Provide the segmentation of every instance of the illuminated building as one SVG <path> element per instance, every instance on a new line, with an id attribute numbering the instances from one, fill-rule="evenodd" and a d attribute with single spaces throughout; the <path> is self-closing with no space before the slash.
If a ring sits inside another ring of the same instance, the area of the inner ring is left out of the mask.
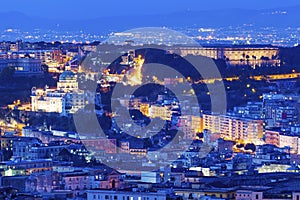
<path id="1" fill-rule="evenodd" d="M 141 188 L 135 188 L 137 189 L 133 189 L 133 191 L 123 190 L 125 191 L 120 190 L 114 191 L 116 190 L 88 190 L 87 193 L 87 200 L 109 199 L 114 199 L 139 200 L 145 200 L 143 199 L 152 200 L 160 200 L 173 199 L 170 197 L 170 193 L 167 189 L 156 191 L 146 191 L 145 189 Z"/>
<path id="2" fill-rule="evenodd" d="M 15 60 L 23 59 L 26 58 L 30 58 L 34 60 L 39 60 L 41 64 L 46 64 L 49 68 L 49 72 L 58 72 L 61 70 L 58 68 L 63 67 L 64 63 L 68 61 L 66 55 L 65 55 L 59 50 L 19 50 L 21 51 L 17 51 L 13 52 L 14 51 L 2 52 L 0 50 L 0 59 Z M 68 59 L 72 59 L 70 58 L 68 57 Z"/>
<path id="3" fill-rule="evenodd" d="M 146 156 L 148 151 L 147 150 L 146 148 L 130 148 L 130 154 L 133 155 L 142 156 Z"/>
<path id="4" fill-rule="evenodd" d="M 57 84 L 57 88 L 58 90 L 62 90 L 64 92 L 76 91 L 78 90 L 78 86 L 77 77 L 72 71 L 66 71 L 62 73 L 59 78 L 59 82 Z"/>
<path id="5" fill-rule="evenodd" d="M 241 118 L 232 116 L 222 115 L 204 114 L 203 117 L 203 129 L 209 130 L 212 134 L 216 133 L 220 133 L 221 138 L 223 138 L 229 140 L 240 140 L 250 142 L 257 142 L 261 140 L 263 136 L 263 120 L 250 119 L 246 118 Z"/>
<path id="6" fill-rule="evenodd" d="M 43 89 L 32 88 L 31 103 L 32 107 L 32 111 L 50 112 L 59 113 L 62 115 L 66 115 L 68 113 L 74 113 L 85 106 L 85 97 L 84 92 L 78 89 L 77 76 L 72 72 L 67 70 L 61 74 L 59 78 L 59 82 L 57 84 L 57 89 L 50 89 L 46 87 Z"/>
<path id="7" fill-rule="evenodd" d="M 15 138 L 11 137 L 0 137 L 0 146 L 2 150 L 11 151 L 13 150 L 13 142 Z"/>
<path id="8" fill-rule="evenodd" d="M 230 65 L 249 65 L 254 67 L 256 66 L 269 65 L 273 65 L 280 66 L 280 61 L 277 57 L 280 50 L 276 47 L 249 46 L 233 46 L 231 47 L 179 47 L 174 49 L 174 52 L 182 56 L 192 55 L 203 56 L 215 59 L 223 59 Z"/>
<path id="9" fill-rule="evenodd" d="M 254 118 L 252 119 L 258 118 L 262 118 L 262 111 L 263 109 L 262 102 L 247 102 L 247 105 L 242 107 L 234 107 L 234 113 L 242 117 L 249 118 Z"/>
<path id="10" fill-rule="evenodd" d="M 130 143 L 127 141 L 120 141 L 120 151 L 122 151 L 118 153 L 125 153 L 129 154 L 130 152 Z"/>
<path id="11" fill-rule="evenodd" d="M 299 135 L 287 134 L 283 134 L 283 133 L 279 135 L 279 146 L 282 147 L 289 147 L 291 148 L 290 151 L 292 154 L 300 154 L 300 137 Z"/>
<path id="12" fill-rule="evenodd" d="M 6 161 L 1 163 L 0 164 L 0 168 L 4 170 L 5 176 L 27 175 L 29 175 L 33 173 L 45 171 L 52 171 L 52 167 L 53 163 L 52 164 L 52 159 L 45 159 L 27 160 L 23 160 L 20 158 L 15 158 L 15 160 Z"/>
<path id="13" fill-rule="evenodd" d="M 185 133 L 184 136 L 185 139 L 193 139 L 195 138 L 197 133 L 203 132 L 203 118 L 199 116 L 194 116 L 188 115 L 190 116 L 180 116 L 179 119 L 178 127 L 179 125 L 179 130 L 183 131 Z"/>
<path id="14" fill-rule="evenodd" d="M 184 82 L 183 78 L 164 78 L 164 85 L 177 85 Z"/>
<path id="15" fill-rule="evenodd" d="M 259 200 L 267 200 L 271 199 L 284 200 L 296 200 L 300 199 L 300 193 L 298 192 L 293 192 L 290 194 L 289 195 L 285 194 L 280 194 L 276 197 L 272 197 L 273 196 L 271 195 L 268 195 L 271 196 L 271 197 L 265 197 L 267 196 L 265 191 L 267 191 L 268 187 L 267 187 L 264 189 L 257 189 L 254 187 L 252 188 L 251 188 L 243 190 L 237 190 L 236 193 L 236 200 L 254 200 L 252 199 Z M 287 197 L 288 196 L 290 197 Z"/>
<path id="16" fill-rule="evenodd" d="M 276 130 L 266 130 L 265 133 L 265 143 L 267 144 L 271 144 L 277 146 L 279 146 L 280 142 L 280 131 Z"/>
<path id="17" fill-rule="evenodd" d="M 100 181 L 100 188 L 103 189 L 123 189 L 125 185 L 125 184 L 122 178 L 122 174 L 114 170 L 113 170 L 109 173 L 105 173 L 98 176 Z M 97 189 L 99 188 L 98 186 Z M 94 188 L 96 188 L 95 186 Z"/>
<path id="18" fill-rule="evenodd" d="M 82 141 L 84 145 L 88 147 L 91 151 L 104 151 L 108 154 L 113 154 L 117 153 L 117 143 L 116 139 L 104 139 L 98 138 L 96 139 L 83 139 Z"/>
<path id="19" fill-rule="evenodd" d="M 203 117 L 203 129 L 206 129 L 213 133 L 219 133 L 221 132 L 220 127 L 221 127 L 220 124 L 220 116 L 216 115 L 210 115 L 204 114 Z"/>
<path id="20" fill-rule="evenodd" d="M 148 116 L 149 116 L 149 112 L 150 104 L 148 103 L 141 103 L 140 106 L 140 111 L 143 115 Z"/>
<path id="21" fill-rule="evenodd" d="M 277 127 L 286 128 L 293 124 L 297 123 L 298 117 L 298 113 L 297 108 L 293 106 L 297 99 L 297 97 L 284 95 L 282 94 L 263 94 L 263 116 L 265 119 L 266 125 L 268 128 Z"/>
<path id="22" fill-rule="evenodd" d="M 171 121 L 172 115 L 172 111 L 170 107 L 168 106 L 151 105 L 149 109 L 149 116 L 152 118 L 159 118 L 163 120 L 166 120 Z"/>
<path id="23" fill-rule="evenodd" d="M 22 136 L 27 137 L 32 137 L 40 139 L 43 143 L 47 144 L 53 141 L 62 141 L 69 140 L 74 142 L 78 142 L 79 140 L 79 136 L 76 134 L 68 132 L 62 132 L 54 130 L 38 130 L 38 129 L 34 127 L 27 126 L 22 128 Z"/>
<path id="24" fill-rule="evenodd" d="M 263 198 L 263 192 L 257 191 L 242 190 L 238 190 L 237 192 L 236 190 L 236 200 L 254 200 L 252 199 L 262 200 Z"/>
<path id="25" fill-rule="evenodd" d="M 286 128 L 290 126 L 292 122 L 293 124 L 296 123 L 298 120 L 298 113 L 297 108 L 296 108 L 292 106 L 280 106 L 282 107 L 278 107 L 275 111 L 276 112 L 274 122 L 275 120 L 275 126 L 278 127 Z"/>
<path id="26" fill-rule="evenodd" d="M 105 172 L 96 170 L 88 172 L 82 171 L 66 172 L 61 174 L 62 176 L 63 189 L 73 191 L 74 195 L 79 195 L 85 193 L 86 190 L 100 188 L 106 189 L 117 188 L 122 188 L 123 186 L 123 182 L 119 179 L 121 179 L 121 174 L 115 171 L 114 170 L 110 172 Z"/>
<path id="27" fill-rule="evenodd" d="M 37 76 L 42 75 L 41 62 L 40 60 L 28 58 L 22 58 L 18 59 L 0 59 L 0 70 L 1 72 L 3 68 L 8 67 L 13 67 L 15 70 L 14 76 L 31 76 L 35 75 Z"/>
<path id="28" fill-rule="evenodd" d="M 30 147 L 30 153 L 26 155 L 27 159 L 34 159 L 49 158 L 53 158 L 57 157 L 62 150 L 68 146 L 66 145 L 59 145 L 52 144 L 48 145 L 43 145 Z"/>
<path id="29" fill-rule="evenodd" d="M 160 173 L 159 171 L 143 172 L 142 170 L 141 175 L 141 181 L 147 183 L 161 183 L 161 182 L 162 176 L 161 178 Z"/>
<path id="30" fill-rule="evenodd" d="M 227 188 L 207 188 L 195 189 L 197 188 L 190 189 L 176 188 L 175 191 L 176 195 L 178 195 L 182 196 L 183 199 L 227 199 L 229 200 L 234 199 L 235 193 L 235 188 L 229 188 L 231 187 Z M 195 178 L 190 178 L 193 179 L 197 179 Z"/>
<path id="31" fill-rule="evenodd" d="M 50 112 L 59 113 L 63 115 L 66 115 L 66 104 L 65 93 L 53 90 L 45 89 L 40 89 L 32 88 L 31 101 L 32 111 L 37 112 Z"/>
<path id="32" fill-rule="evenodd" d="M 142 68 L 145 60 L 143 59 L 141 55 L 136 56 L 135 52 L 134 50 L 130 50 L 126 55 L 122 56 L 122 60 L 120 63 L 121 66 L 128 69 L 124 69 L 119 73 L 114 74 L 110 73 L 110 69 L 104 70 L 102 74 L 101 80 L 98 82 L 101 83 L 102 87 L 106 87 L 109 82 L 123 83 L 125 85 L 129 85 L 133 86 L 142 84 L 142 80 L 143 76 L 142 72 Z"/>
<path id="33" fill-rule="evenodd" d="M 62 64 L 64 63 L 65 56 L 63 55 L 62 51 L 58 50 L 53 50 L 53 58 L 57 63 Z"/>
<path id="34" fill-rule="evenodd" d="M 135 57 L 135 54 L 133 50 L 132 53 L 130 51 L 129 56 L 132 56 L 133 60 L 133 61 L 128 60 L 126 59 L 122 61 L 125 62 L 123 61 L 127 62 L 130 65 L 131 69 L 127 71 L 124 78 L 127 83 L 128 84 L 132 86 L 139 85 L 143 84 L 142 83 L 142 68 L 145 60 L 140 55 L 137 57 Z"/>
<path id="35" fill-rule="evenodd" d="M 1 53 L 0 56 L 1 59 L 20 59 L 28 57 L 33 59 L 40 60 L 43 64 L 47 64 L 53 62 L 53 50 L 25 50 L 27 51 L 22 50 L 22 51 L 13 52 L 9 52 Z"/>
<path id="36" fill-rule="evenodd" d="M 12 43 L 10 43 L 9 47 L 10 51 L 15 52 L 20 50 L 22 45 L 22 41 L 20 40 L 17 41 Z"/>
<path id="37" fill-rule="evenodd" d="M 272 173 L 277 172 L 275 173 L 286 172 L 298 172 L 299 170 L 294 171 L 291 167 L 291 165 L 285 164 L 266 164 L 268 165 L 263 165 L 259 167 L 257 167 L 258 173 Z"/>

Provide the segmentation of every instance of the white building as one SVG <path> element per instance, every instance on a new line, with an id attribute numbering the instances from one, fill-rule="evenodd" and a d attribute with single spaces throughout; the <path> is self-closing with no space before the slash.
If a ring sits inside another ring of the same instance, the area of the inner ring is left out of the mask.
<path id="1" fill-rule="evenodd" d="M 222 138 L 230 140 L 241 140 L 254 143 L 258 142 L 262 139 L 263 135 L 263 120 L 257 119 L 253 119 L 243 118 L 226 115 L 220 115 L 204 114 L 203 117 L 203 129 L 209 130 L 212 134 L 216 133 L 220 133 Z"/>
<path id="2" fill-rule="evenodd" d="M 165 190 L 158 191 L 152 192 L 143 191 L 144 190 L 143 189 L 135 188 L 137 189 L 133 189 L 133 191 L 123 191 L 103 190 L 88 190 L 87 193 L 87 200 L 166 200 L 170 193 L 169 191 Z M 141 191 L 138 190 L 143 190 Z"/>
<path id="3" fill-rule="evenodd" d="M 60 113 L 61 115 L 65 115 L 68 113 L 74 113 L 85 106 L 85 96 L 83 91 L 79 90 L 78 86 L 77 77 L 73 72 L 67 70 L 60 75 L 58 84 L 56 89 L 50 89 L 46 87 L 43 89 L 32 88 L 31 103 L 32 107 L 32 111 L 37 112 L 49 112 Z"/>
<path id="4" fill-rule="evenodd" d="M 298 135 L 286 134 L 287 135 L 281 134 L 280 133 L 279 140 L 279 145 L 281 148 L 286 147 L 287 147 L 287 146 L 291 148 L 291 153 L 294 154 L 300 154 L 300 139 Z"/>

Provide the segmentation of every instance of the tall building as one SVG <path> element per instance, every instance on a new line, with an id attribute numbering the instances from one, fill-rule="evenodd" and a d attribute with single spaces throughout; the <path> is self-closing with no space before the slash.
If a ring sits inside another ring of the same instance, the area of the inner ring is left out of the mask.
<path id="1" fill-rule="evenodd" d="M 282 133 L 279 136 L 279 146 L 283 148 L 284 147 L 290 147 L 290 152 L 293 154 L 300 154 L 300 135 L 296 135 L 287 133 L 286 134 Z"/>
<path id="2" fill-rule="evenodd" d="M 203 129 L 209 130 L 212 134 L 219 133 L 222 138 L 229 140 L 241 140 L 243 141 L 256 143 L 260 141 L 263 137 L 263 120 L 259 119 L 255 119 L 243 118 L 225 115 L 203 114 Z"/>
<path id="3" fill-rule="evenodd" d="M 284 94 L 263 94 L 263 118 L 265 119 L 266 127 L 269 128 L 275 127 L 286 128 L 298 122 L 298 111 L 295 105 L 297 100 L 297 97 L 282 95 Z"/>
<path id="4" fill-rule="evenodd" d="M 268 144 L 274 145 L 278 147 L 279 147 L 280 143 L 280 135 L 281 131 L 279 130 L 274 129 L 276 130 L 271 129 L 273 130 L 266 130 L 265 133 L 265 143 Z"/>
<path id="5" fill-rule="evenodd" d="M 203 118 L 199 116 L 194 116 L 190 115 L 188 116 L 180 116 L 179 119 L 179 124 L 178 122 L 179 130 L 180 130 L 184 132 L 184 138 L 187 139 L 193 139 L 195 138 L 197 133 L 203 132 Z"/>

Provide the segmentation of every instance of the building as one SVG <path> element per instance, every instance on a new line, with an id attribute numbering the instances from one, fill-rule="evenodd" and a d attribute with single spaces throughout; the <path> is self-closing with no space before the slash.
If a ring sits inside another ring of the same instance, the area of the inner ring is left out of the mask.
<path id="1" fill-rule="evenodd" d="M 29 49 L 31 50 L 26 50 L 8 51 L 0 53 L 0 59 L 20 59 L 29 58 L 42 61 L 41 62 L 41 64 L 45 64 L 50 67 L 49 68 L 50 72 L 59 72 L 55 69 L 59 67 L 64 63 L 65 59 L 65 55 L 59 50 L 43 50 Z"/>
<path id="2" fill-rule="evenodd" d="M 163 120 L 166 120 L 171 121 L 172 115 L 172 111 L 170 106 L 163 106 L 155 105 L 151 105 L 149 109 L 149 116 L 152 118 L 159 118 Z"/>
<path id="3" fill-rule="evenodd" d="M 234 114 L 235 114 L 242 117 L 247 118 L 258 119 L 262 118 L 263 111 L 263 107 L 262 102 L 247 102 L 247 105 L 242 107 L 234 107 Z"/>
<path id="4" fill-rule="evenodd" d="M 101 151 L 105 151 L 106 154 L 116 154 L 117 152 L 117 140 L 115 139 L 110 139 L 102 138 L 104 139 L 98 138 L 96 139 L 83 139 L 81 140 L 84 145 L 91 151 L 97 151 L 95 152 Z"/>
<path id="5" fill-rule="evenodd" d="M 294 105 L 297 101 L 298 98 L 294 96 L 289 96 L 281 94 L 272 93 L 270 94 L 263 94 L 263 118 L 265 119 L 266 127 L 269 128 L 278 127 L 282 128 L 286 128 L 298 122 L 298 111 L 296 107 Z"/>
<path id="6" fill-rule="evenodd" d="M 28 126 L 22 128 L 22 136 L 27 137 L 32 137 L 37 138 L 43 142 L 41 143 L 47 144 L 53 141 L 63 141 L 67 140 L 75 142 L 79 142 L 80 141 L 78 135 L 73 133 L 67 132 L 62 132 L 54 130 L 40 130 L 34 127 Z"/>
<path id="7" fill-rule="evenodd" d="M 293 192 L 289 195 L 279 194 L 277 196 L 279 197 L 274 197 L 275 195 L 267 194 L 263 191 L 257 190 L 253 189 L 255 190 L 237 190 L 236 193 L 236 200 L 267 200 L 271 199 L 286 200 L 296 200 L 300 199 L 300 193 L 298 192 Z M 288 196 L 290 197 L 287 197 Z"/>
<path id="8" fill-rule="evenodd" d="M 49 158 L 53 158 L 57 157 L 62 150 L 68 146 L 63 144 L 62 145 L 50 143 L 51 144 L 44 145 L 40 145 L 34 146 L 30 148 L 30 153 L 29 153 L 25 156 L 29 159 L 34 159 L 32 160 L 39 159 Z"/>
<path id="9" fill-rule="evenodd" d="M 197 133 L 199 133 L 203 132 L 203 118 L 199 116 L 194 116 L 191 115 L 187 116 L 181 116 L 180 115 L 178 124 L 179 130 L 180 130 L 184 132 L 184 139 L 193 139 L 195 138 Z"/>
<path id="10" fill-rule="evenodd" d="M 154 191 L 156 190 L 150 191 L 145 190 L 147 189 L 138 188 L 134 188 L 131 190 L 120 190 L 116 191 L 112 190 L 88 190 L 87 193 L 87 200 L 96 200 L 100 199 L 104 200 L 108 200 L 112 199 L 117 200 L 162 200 L 173 199 L 171 198 L 174 194 L 167 190 L 166 189 L 162 190 Z"/>
<path id="11" fill-rule="evenodd" d="M 66 110 L 66 93 L 62 92 L 63 91 L 52 90 L 47 88 L 43 89 L 38 89 L 34 87 L 31 92 L 31 107 L 32 111 L 37 112 L 48 112 L 59 113 L 63 115 L 66 115 L 67 111 Z"/>
<path id="12" fill-rule="evenodd" d="M 175 47 L 172 51 L 182 56 L 192 55 L 199 56 L 203 56 L 208 57 L 214 59 L 224 59 L 228 65 L 249 65 L 254 67 L 259 67 L 265 65 L 273 65 L 280 66 L 280 61 L 278 58 L 279 48 L 271 46 L 252 46 L 242 46 L 208 47 Z"/>
<path id="13" fill-rule="evenodd" d="M 213 196 L 214 198 L 212 199 L 224 199 L 231 200 L 235 199 L 235 195 L 236 189 L 234 188 L 229 188 L 231 187 L 227 188 L 197 188 L 185 189 L 181 188 L 175 189 L 175 193 L 178 195 L 182 196 L 183 199 L 211 199 Z"/>
<path id="14" fill-rule="evenodd" d="M 276 145 L 274 146 L 279 146 L 280 144 L 280 135 L 281 131 L 280 130 L 276 130 L 277 129 L 273 130 L 265 130 L 265 143 L 267 144 Z"/>
<path id="15" fill-rule="evenodd" d="M 89 173 L 85 172 L 81 172 L 81 171 L 78 172 L 74 171 L 76 172 L 72 172 L 62 173 L 61 175 L 62 179 L 62 183 L 64 187 L 63 189 L 66 190 L 72 190 L 75 195 L 79 195 L 83 194 L 85 190 L 90 189 L 92 189 L 92 181 L 90 176 Z"/>
<path id="16" fill-rule="evenodd" d="M 290 164 L 290 149 L 287 147 L 285 147 L 281 148 L 273 145 L 267 144 L 263 145 L 257 145 L 256 147 L 256 151 L 255 155 L 252 156 L 252 163 L 258 166 L 265 164 L 268 166 L 270 166 L 270 164 L 281 164 L 286 165 Z"/>
<path id="17" fill-rule="evenodd" d="M 257 119 L 251 119 L 225 115 L 203 114 L 203 129 L 209 130 L 212 134 L 219 133 L 222 139 L 223 138 L 229 140 L 240 140 L 255 143 L 259 142 L 263 137 L 263 131 L 264 129 L 263 124 L 263 120 Z"/>
<path id="18" fill-rule="evenodd" d="M 13 155 L 14 157 L 18 157 L 25 160 L 28 159 L 32 159 L 31 156 L 32 147 L 42 144 L 40 140 L 36 138 L 26 137 L 15 137 L 17 138 L 12 138 L 13 140 Z"/>
<path id="19" fill-rule="evenodd" d="M 279 146 L 283 148 L 284 147 L 290 147 L 290 150 L 292 154 L 300 154 L 300 136 L 298 135 L 291 134 L 287 133 L 281 133 L 279 136 Z"/>
<path id="20" fill-rule="evenodd" d="M 16 158 L 13 160 L 7 161 L 0 163 L 0 168 L 4 170 L 4 174 L 2 175 L 8 176 L 25 175 L 29 175 L 33 173 L 47 171 L 52 171 L 52 165 L 53 167 L 52 159 L 45 159 L 27 160 L 23 160 L 20 158 Z"/>
<path id="21" fill-rule="evenodd" d="M 74 91 L 78 91 L 78 85 L 77 76 L 71 71 L 67 70 L 61 74 L 59 78 L 59 82 L 57 84 L 57 89 L 62 91 L 66 93 L 69 92 Z"/>
<path id="22" fill-rule="evenodd" d="M 107 173 L 103 173 L 100 175 L 98 177 L 100 181 L 100 187 L 97 188 L 100 189 L 124 189 L 125 185 L 125 184 L 122 177 L 123 174 L 120 173 L 114 170 L 110 171 L 112 172 Z"/>
<path id="23" fill-rule="evenodd" d="M 14 76 L 39 76 L 43 74 L 41 67 L 41 61 L 36 59 L 28 58 L 21 58 L 19 59 L 0 59 L 0 71 L 7 67 L 13 67 L 15 70 Z"/>
<path id="24" fill-rule="evenodd" d="M 37 112 L 48 112 L 59 113 L 62 115 L 66 115 L 69 113 L 75 113 L 80 109 L 84 108 L 85 104 L 85 96 L 84 92 L 78 89 L 77 77 L 72 71 L 66 70 L 60 75 L 59 80 L 57 84 L 57 89 L 51 89 L 47 87 L 47 86 L 43 89 L 32 88 L 31 101 L 32 111 Z"/>

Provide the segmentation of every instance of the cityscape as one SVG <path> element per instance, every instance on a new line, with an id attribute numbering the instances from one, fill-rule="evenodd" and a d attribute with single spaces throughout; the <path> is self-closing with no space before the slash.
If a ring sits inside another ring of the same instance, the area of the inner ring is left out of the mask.
<path id="1" fill-rule="evenodd" d="M 104 2 L 89 0 L 83 5 L 76 1 L 42 3 L 35 0 L 21 1 L 3 2 L 0 11 L 0 17 L 5 19 L 0 26 L 0 199 L 11 200 L 184 200 L 300 200 L 300 45 L 299 2 L 292 0 L 283 6 L 281 0 L 251 1 L 240 2 L 236 0 L 220 1 L 161 2 L 156 0 L 152 2 Z"/>

